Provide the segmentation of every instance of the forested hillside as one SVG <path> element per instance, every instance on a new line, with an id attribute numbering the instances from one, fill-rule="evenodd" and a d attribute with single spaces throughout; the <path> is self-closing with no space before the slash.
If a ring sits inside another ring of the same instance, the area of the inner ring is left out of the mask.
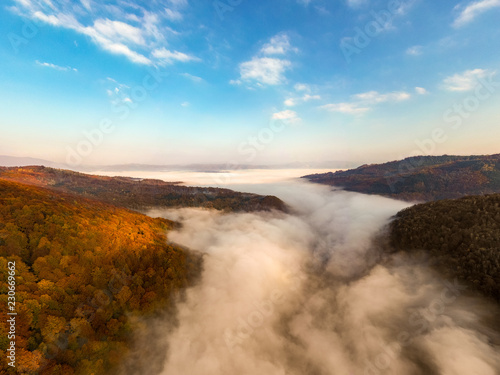
<path id="1" fill-rule="evenodd" d="M 369 194 L 376 194 L 408 201 L 430 201 L 442 199 L 453 199 L 468 195 L 476 195 L 496 193 L 500 193 L 500 154 L 487 156 L 424 156 L 414 157 L 382 164 L 364 165 L 356 169 L 331 173 L 310 175 L 302 177 L 313 182 L 341 187 L 346 190 Z"/>
<path id="2" fill-rule="evenodd" d="M 393 248 L 403 251 L 413 251 L 424 250 L 430 253 L 436 265 L 450 277 L 457 277 L 467 282 L 479 291 L 500 301 L 500 194 L 481 196 L 472 196 L 454 200 L 446 200 L 417 205 L 406 209 L 398 213 L 395 220 L 390 224 L 390 239 Z"/>
<path id="3" fill-rule="evenodd" d="M 236 192 L 228 189 L 193 187 L 180 186 L 174 183 L 148 179 L 143 180 L 124 177 L 108 177 L 89 175 L 71 171 L 37 166 L 30 167 L 16 167 L 12 168 L 0 167 L 0 179 L 15 181 L 27 184 L 46 187 L 53 190 L 69 193 L 137 210 L 141 210 L 153 207 L 199 207 L 212 208 L 225 211 L 246 211 L 277 210 L 286 211 L 286 206 L 281 200 L 273 196 L 262 196 L 255 194 Z"/>
<path id="4" fill-rule="evenodd" d="M 167 309 L 182 289 L 193 283 L 201 267 L 201 259 L 181 248 L 167 244 L 166 231 L 175 224 L 165 219 L 154 219 L 132 211 L 38 187 L 0 180 L 0 351 L 0 366 L 8 374 L 110 374 L 127 352 L 134 327 L 132 317 L 151 313 L 157 308 Z M 9 345 L 7 315 L 8 262 L 15 262 L 16 276 L 16 370 L 7 366 L 6 350 Z"/>

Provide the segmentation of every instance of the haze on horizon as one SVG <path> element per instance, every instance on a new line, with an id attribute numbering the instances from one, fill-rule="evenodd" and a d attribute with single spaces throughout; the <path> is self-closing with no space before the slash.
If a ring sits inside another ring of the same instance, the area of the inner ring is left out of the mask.
<path id="1" fill-rule="evenodd" d="M 0 91 L 1 155 L 42 158 L 71 166 L 132 163 L 165 164 L 211 163 L 272 164 L 337 160 L 382 162 L 414 155 L 498 153 L 500 94 L 500 27 L 500 0 L 439 1 L 421 0 L 345 0 L 334 2 L 323 0 L 235 1 L 167 0 L 146 2 L 113 0 L 103 3 L 92 0 L 54 1 L 6 0 L 0 10 Z"/>

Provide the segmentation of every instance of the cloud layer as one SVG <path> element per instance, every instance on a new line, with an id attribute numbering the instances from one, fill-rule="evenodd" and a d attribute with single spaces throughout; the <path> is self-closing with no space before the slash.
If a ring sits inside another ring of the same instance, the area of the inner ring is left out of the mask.
<path id="1" fill-rule="evenodd" d="M 153 354 L 161 363 L 142 369 L 142 373 L 152 373 L 150 368 L 162 368 L 158 374 L 224 375 L 341 374 L 415 374 L 494 375 L 499 367 L 499 350 L 488 343 L 499 340 L 498 333 L 483 325 L 484 319 L 492 319 L 499 312 L 485 302 L 465 295 L 459 285 L 448 284 L 428 270 L 424 261 L 398 255 L 384 258 L 371 240 L 392 215 L 407 204 L 387 199 L 340 191 L 331 192 L 329 188 L 302 184 L 285 184 L 252 188 L 281 196 L 293 209 L 295 214 L 223 214 L 211 211 L 190 209 L 150 212 L 152 216 L 161 215 L 183 222 L 183 229 L 170 235 L 170 239 L 205 253 L 205 268 L 200 284 L 188 290 L 185 300 L 178 305 L 178 326 L 161 319 L 151 324 L 164 333 L 161 345 L 154 341 L 139 350 Z M 159 347 L 167 352 L 154 351 Z"/>

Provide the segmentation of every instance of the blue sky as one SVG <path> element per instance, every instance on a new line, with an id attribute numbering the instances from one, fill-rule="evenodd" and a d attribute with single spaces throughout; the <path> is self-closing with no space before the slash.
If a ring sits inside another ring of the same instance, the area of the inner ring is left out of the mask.
<path id="1" fill-rule="evenodd" d="M 4 0 L 0 16 L 0 116 L 1 127 L 0 154 L 43 158 L 70 164 L 150 163 L 159 164 L 190 163 L 277 163 L 346 160 L 378 162 L 419 154 L 478 154 L 499 152 L 500 64 L 500 0 L 453 1 L 407 0 L 396 1 L 360 0 L 223 0 L 219 1 L 185 0 L 142 1 L 120 0 L 101 2 L 90 0 Z"/>

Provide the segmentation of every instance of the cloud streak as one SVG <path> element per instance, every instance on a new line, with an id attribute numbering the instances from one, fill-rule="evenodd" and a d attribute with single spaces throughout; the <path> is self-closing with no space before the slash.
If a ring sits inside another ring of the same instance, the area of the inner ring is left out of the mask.
<path id="1" fill-rule="evenodd" d="M 445 78 L 443 82 L 443 88 L 448 91 L 461 92 L 465 92 L 473 90 L 478 84 L 478 80 L 486 77 L 490 75 L 494 75 L 496 72 L 482 69 L 474 69 L 472 70 L 468 70 L 458 74 Z"/>
<path id="2" fill-rule="evenodd" d="M 319 108 L 324 109 L 331 112 L 335 112 L 347 114 L 362 114 L 370 110 L 370 108 L 361 106 L 360 104 L 353 103 L 349 103 L 343 102 L 345 103 L 333 103 L 324 105 Z"/>
<path id="3" fill-rule="evenodd" d="M 177 61 L 183 62 L 200 61 L 200 59 L 194 56 L 189 55 L 178 51 L 171 51 L 165 48 L 161 48 L 153 51 L 151 55 L 159 60 L 161 64 L 171 64 Z"/>
<path id="4" fill-rule="evenodd" d="M 359 115 L 371 110 L 376 105 L 383 103 L 395 103 L 405 101 L 411 99 L 411 94 L 403 91 L 392 92 L 383 94 L 376 91 L 371 91 L 353 95 L 351 102 L 332 103 L 321 106 L 320 108 L 331 112 L 335 112 L 354 115 Z"/>
<path id="5" fill-rule="evenodd" d="M 119 7 L 113 5 L 87 0 L 77 3 L 60 2 L 54 3 L 50 1 L 17 0 L 17 5 L 10 9 L 27 18 L 36 20 L 53 26 L 71 30 L 88 37 L 97 45 L 105 51 L 117 55 L 124 56 L 131 62 L 142 65 L 150 65 L 192 61 L 196 59 L 186 53 L 173 50 L 169 56 L 165 56 L 166 44 L 165 36 L 177 33 L 169 27 L 169 22 L 182 20 L 182 9 L 189 5 L 184 1 L 176 1 L 170 2 L 171 8 L 165 8 L 163 12 L 149 11 L 147 5 L 143 6 L 125 2 Z"/>
<path id="6" fill-rule="evenodd" d="M 61 66 L 46 62 L 41 62 L 37 60 L 36 61 L 37 66 L 46 67 L 53 69 L 61 71 L 72 71 L 77 72 L 79 71 L 75 68 L 74 68 L 67 66 L 65 67 Z"/>
<path id="7" fill-rule="evenodd" d="M 500 0 L 481 0 L 472 2 L 460 11 L 459 15 L 455 19 L 453 23 L 453 27 L 461 27 L 473 21 L 477 17 L 482 14 L 494 8 L 500 7 Z M 457 5 L 456 9 L 461 9 Z"/>

